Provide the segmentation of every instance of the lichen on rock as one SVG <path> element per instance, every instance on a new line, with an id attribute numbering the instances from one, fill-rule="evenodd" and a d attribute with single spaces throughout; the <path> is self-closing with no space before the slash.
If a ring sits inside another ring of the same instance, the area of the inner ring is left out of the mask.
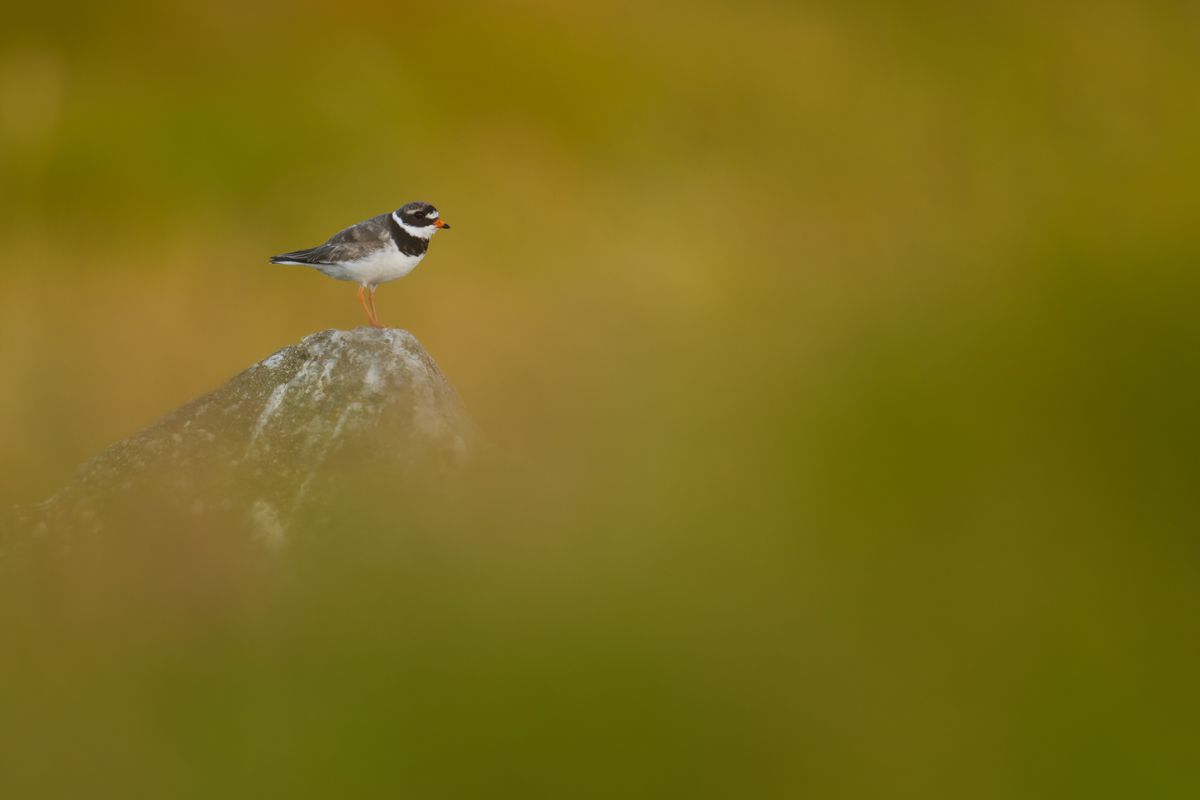
<path id="1" fill-rule="evenodd" d="M 455 392 L 418 340 L 405 330 L 360 328 L 350 331 L 328 330 L 313 334 L 251 366 L 218 389 L 183 406 L 150 427 L 114 445 L 80 467 L 74 480 L 47 501 L 21 514 L 25 528 L 42 532 L 101 532 L 115 516 L 113 510 L 146 507 L 169 516 L 236 520 L 271 549 L 281 546 L 293 521 L 337 489 L 346 464 L 379 476 L 452 471 L 466 459 L 472 447 L 473 429 Z"/>

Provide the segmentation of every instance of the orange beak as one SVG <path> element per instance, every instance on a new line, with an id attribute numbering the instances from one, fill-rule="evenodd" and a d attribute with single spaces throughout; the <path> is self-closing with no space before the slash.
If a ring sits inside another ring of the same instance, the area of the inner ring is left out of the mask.
<path id="1" fill-rule="evenodd" d="M 450 229 L 450 225 L 439 218 L 434 223 L 435 227 L 439 228 Z"/>

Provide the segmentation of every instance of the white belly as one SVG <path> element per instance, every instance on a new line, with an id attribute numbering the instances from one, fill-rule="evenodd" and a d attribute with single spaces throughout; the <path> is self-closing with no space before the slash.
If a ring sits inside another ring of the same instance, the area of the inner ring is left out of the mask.
<path id="1" fill-rule="evenodd" d="M 413 256 L 403 254 L 393 245 L 370 256 L 353 262 L 348 262 L 341 265 L 348 278 L 365 285 L 372 286 L 391 281 L 404 277 L 418 265 L 425 254 Z"/>

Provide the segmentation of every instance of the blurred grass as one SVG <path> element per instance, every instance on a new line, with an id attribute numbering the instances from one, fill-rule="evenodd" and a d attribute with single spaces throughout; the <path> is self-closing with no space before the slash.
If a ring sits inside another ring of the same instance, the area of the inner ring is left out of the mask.
<path id="1" fill-rule="evenodd" d="M 56 4 L 16 9 L 0 37 L 0 450 L 5 456 L 0 503 L 28 502 L 50 493 L 79 461 L 306 332 L 361 323 L 350 285 L 264 264 L 266 255 L 317 242 L 341 226 L 418 198 L 436 202 L 453 226 L 414 275 L 380 291 L 383 320 L 412 330 L 436 356 L 494 447 L 452 495 L 417 486 L 306 531 L 280 563 L 261 563 L 211 531 L 157 531 L 151 512 L 126 537 L 17 571 L 1 590 L 0 791 L 4 796 L 303 796 L 532 797 L 1189 796 L 1195 793 L 1195 508 L 1197 289 L 1198 10 L 1184 3 L 783 3 L 554 4 L 529 0 L 432 6 L 398 3 Z"/>

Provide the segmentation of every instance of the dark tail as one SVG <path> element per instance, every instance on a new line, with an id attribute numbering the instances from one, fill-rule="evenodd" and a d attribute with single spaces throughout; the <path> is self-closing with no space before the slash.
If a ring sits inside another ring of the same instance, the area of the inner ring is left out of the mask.
<path id="1" fill-rule="evenodd" d="M 289 264 L 306 265 L 314 263 L 313 259 L 314 249 L 308 249 L 272 256 L 268 261 L 273 264 Z"/>

